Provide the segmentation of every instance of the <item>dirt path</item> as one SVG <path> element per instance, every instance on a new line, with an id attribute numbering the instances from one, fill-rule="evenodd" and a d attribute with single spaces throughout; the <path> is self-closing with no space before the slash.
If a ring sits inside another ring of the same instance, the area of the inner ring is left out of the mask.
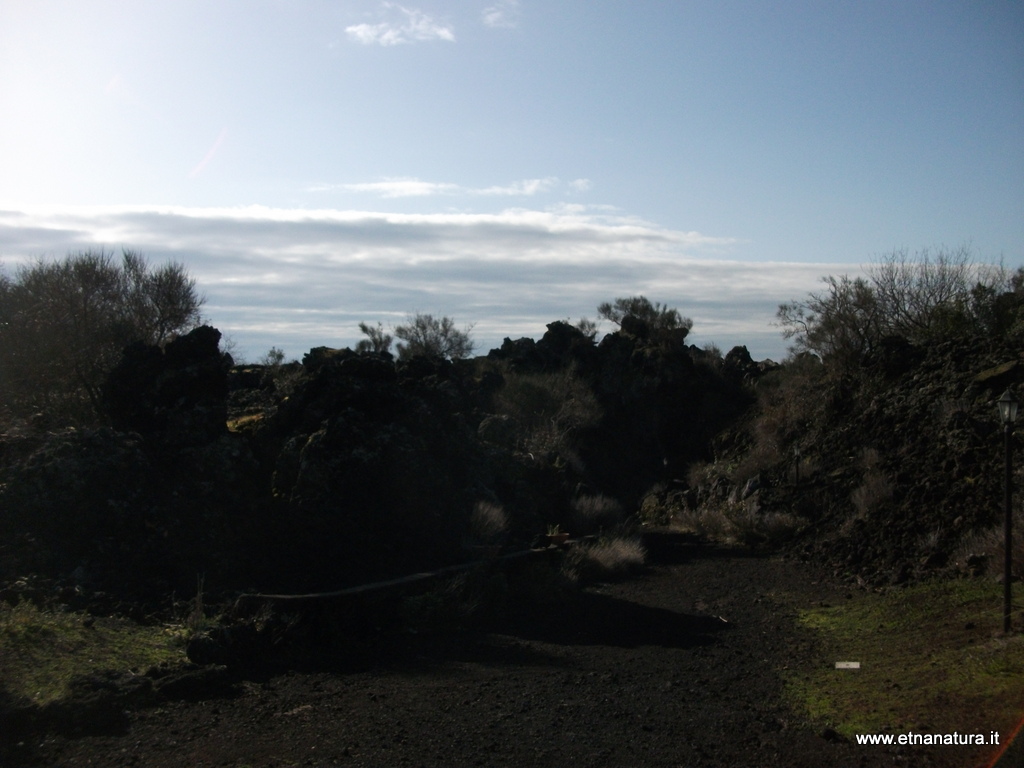
<path id="1" fill-rule="evenodd" d="M 652 542 L 653 567 L 637 580 L 589 589 L 573 607 L 477 632 L 417 637 L 399 651 L 349 669 L 293 671 L 242 681 L 231 695 L 130 712 L 116 732 L 69 739 L 54 736 L 25 747 L 26 764 L 53 766 L 558 766 L 825 766 L 958 765 L 954 754 L 938 754 L 939 762 L 920 748 L 901 752 L 837 741 L 803 725 L 782 700 L 781 671 L 804 664 L 814 655 L 810 638 L 793 628 L 792 617 L 798 606 L 843 599 L 799 563 L 717 551 L 668 536 Z"/>

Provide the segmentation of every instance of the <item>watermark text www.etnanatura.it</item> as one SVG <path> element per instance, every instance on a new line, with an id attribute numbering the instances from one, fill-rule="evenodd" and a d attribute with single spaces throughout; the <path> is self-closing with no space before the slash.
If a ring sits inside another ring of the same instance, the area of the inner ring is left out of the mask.
<path id="1" fill-rule="evenodd" d="M 894 734 L 857 734 L 855 738 L 856 744 L 895 745 L 922 745 L 929 746 L 933 745 L 950 746 L 976 746 L 999 745 L 1000 736 L 998 731 L 992 731 L 987 734 L 981 733 L 962 733 L 955 731 L 951 733 L 916 733 L 911 731 L 906 733 Z"/>

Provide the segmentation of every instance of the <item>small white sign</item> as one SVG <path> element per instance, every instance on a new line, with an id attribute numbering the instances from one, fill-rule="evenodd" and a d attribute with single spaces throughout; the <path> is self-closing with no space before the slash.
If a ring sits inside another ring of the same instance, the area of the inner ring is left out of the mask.
<path id="1" fill-rule="evenodd" d="M 860 669 L 860 662 L 856 661 L 838 661 L 834 663 L 836 669 Z"/>

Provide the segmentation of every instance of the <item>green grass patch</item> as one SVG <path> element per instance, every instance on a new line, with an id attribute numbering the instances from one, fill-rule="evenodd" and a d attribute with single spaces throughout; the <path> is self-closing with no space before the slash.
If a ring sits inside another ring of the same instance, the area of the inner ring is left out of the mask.
<path id="1" fill-rule="evenodd" d="M 788 696 L 814 720 L 823 722 L 845 736 L 881 732 L 988 733 L 996 729 L 1006 736 L 1024 713 L 1024 635 L 1002 636 L 1002 586 L 987 579 L 933 582 L 880 594 L 866 594 L 835 607 L 820 607 L 800 612 L 799 622 L 817 635 L 822 653 L 813 668 L 790 672 L 787 681 Z M 835 661 L 858 661 L 860 670 L 834 669 Z"/>
<path id="2" fill-rule="evenodd" d="M 67 696 L 70 683 L 75 677 L 110 671 L 133 671 L 140 673 L 162 662 L 186 661 L 184 642 L 187 633 L 182 627 L 144 626 L 122 618 L 91 617 L 86 614 L 42 609 L 27 601 L 12 606 L 0 600 L 0 684 L 13 699 L 43 705 Z"/>

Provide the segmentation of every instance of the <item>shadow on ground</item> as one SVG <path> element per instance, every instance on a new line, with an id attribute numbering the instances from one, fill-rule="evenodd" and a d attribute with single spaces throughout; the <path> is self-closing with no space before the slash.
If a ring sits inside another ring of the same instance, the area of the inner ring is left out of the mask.
<path id="1" fill-rule="evenodd" d="M 592 591 L 584 591 L 570 603 L 542 607 L 529 616 L 520 610 L 510 616 L 495 618 L 484 627 L 489 631 L 524 639 L 559 645 L 584 645 L 635 648 L 643 646 L 656 646 L 668 648 L 688 648 L 712 643 L 715 634 L 727 628 L 727 624 L 717 617 L 694 615 L 644 605 Z"/>
<path id="2" fill-rule="evenodd" d="M 763 558 L 769 556 L 765 553 L 742 547 L 731 547 L 708 543 L 693 533 L 668 529 L 652 529 L 643 531 L 643 543 L 648 555 L 648 564 L 665 566 L 680 565 L 696 560 Z"/>
<path id="3" fill-rule="evenodd" d="M 260 643 L 248 649 L 244 628 L 231 628 L 233 658 L 217 656 L 193 660 L 227 664 L 233 667 L 317 667 L 340 671 L 381 666 L 401 666 L 416 658 L 440 662 L 487 656 L 487 663 L 526 665 L 558 663 L 539 646 L 510 648 L 507 639 L 558 646 L 657 647 L 680 649 L 709 645 L 731 625 L 716 616 L 672 610 L 609 594 L 600 583 L 583 589 L 569 588 L 558 579 L 558 560 L 537 569 L 535 560 L 517 563 L 500 580 L 507 586 L 519 583 L 489 606 L 485 597 L 483 610 L 463 624 L 461 618 L 442 620 L 440 625 L 406 625 L 399 602 L 372 598 L 340 604 L 328 602 L 306 606 L 300 613 L 275 617 L 282 623 L 280 635 L 264 634 Z M 749 550 L 710 545 L 691 533 L 661 529 L 643 532 L 650 567 L 676 566 L 698 561 L 764 557 Z"/>

